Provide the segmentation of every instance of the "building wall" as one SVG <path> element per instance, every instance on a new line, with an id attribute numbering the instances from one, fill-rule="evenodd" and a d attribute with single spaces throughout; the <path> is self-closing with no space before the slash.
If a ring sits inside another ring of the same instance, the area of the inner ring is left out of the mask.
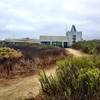
<path id="1" fill-rule="evenodd" d="M 51 45 L 55 42 L 62 42 L 62 47 L 64 47 L 64 42 L 68 42 L 68 38 L 65 36 L 40 36 L 40 39 L 41 43 L 44 42 L 50 42 L 50 46 Z"/>
<path id="2" fill-rule="evenodd" d="M 62 42 L 62 47 L 64 47 L 64 45 L 66 45 L 66 43 L 67 43 L 67 45 L 68 47 L 72 46 L 75 42 L 82 41 L 82 32 L 79 32 L 76 29 L 75 25 L 72 25 L 72 27 L 70 31 L 66 32 L 66 36 L 40 36 L 40 42 L 44 42 L 45 45 L 45 42 L 50 42 L 50 45 L 52 45 L 52 42 Z M 65 43 L 65 42 L 67 42 Z M 47 43 L 48 44 L 48 43 Z"/>
<path id="3" fill-rule="evenodd" d="M 68 38 L 65 36 L 40 36 L 40 41 L 68 41 Z"/>
<path id="4" fill-rule="evenodd" d="M 76 38 L 75 42 L 82 41 L 82 32 L 68 32 L 67 31 L 66 36 L 40 36 L 40 42 L 47 42 L 45 41 L 50 42 L 50 45 L 52 45 L 52 42 L 57 42 L 55 41 L 62 42 L 62 47 L 64 47 L 64 42 L 65 42 L 69 43 L 66 45 L 69 47 L 73 45 L 73 36 L 76 36 Z"/>

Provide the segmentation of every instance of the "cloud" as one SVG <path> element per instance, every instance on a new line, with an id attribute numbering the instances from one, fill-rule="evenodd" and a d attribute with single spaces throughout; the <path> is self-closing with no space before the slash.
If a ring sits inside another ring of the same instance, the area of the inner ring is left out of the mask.
<path id="1" fill-rule="evenodd" d="M 85 39 L 87 39 L 100 38 L 100 27 L 99 29 L 100 23 L 100 10 L 99 12 L 100 6 L 100 0 L 25 0 L 1 0 L 0 3 L 0 32 L 1 36 L 0 38 L 5 38 L 12 37 L 13 35 L 17 38 L 29 36 L 29 37 L 33 37 L 37 38 L 38 36 L 42 34 L 55 35 L 61 35 L 59 34 L 65 35 L 66 28 L 67 26 L 69 30 L 72 24 L 74 24 L 76 25 L 78 29 L 83 31 L 83 35 Z"/>

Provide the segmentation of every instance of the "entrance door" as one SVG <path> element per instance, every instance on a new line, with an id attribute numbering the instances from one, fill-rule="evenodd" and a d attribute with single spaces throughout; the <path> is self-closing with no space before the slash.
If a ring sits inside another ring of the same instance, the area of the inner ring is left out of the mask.
<path id="1" fill-rule="evenodd" d="M 68 43 L 66 42 L 64 42 L 64 48 L 67 48 L 68 47 Z"/>

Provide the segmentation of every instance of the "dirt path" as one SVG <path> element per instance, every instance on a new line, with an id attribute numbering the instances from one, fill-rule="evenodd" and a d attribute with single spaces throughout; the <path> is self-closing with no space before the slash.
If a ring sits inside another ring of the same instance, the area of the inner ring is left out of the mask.
<path id="1" fill-rule="evenodd" d="M 68 48 L 65 49 L 69 52 L 68 53 L 73 55 L 77 57 L 88 56 L 88 54 L 86 54 L 80 51 L 74 49 Z"/>
<path id="2" fill-rule="evenodd" d="M 0 80 L 0 100 L 24 100 L 26 98 L 34 97 L 38 95 L 39 93 L 40 87 L 41 89 L 40 84 L 38 78 L 39 80 L 39 76 L 37 73 L 36 75 L 30 76 L 23 78 L 8 80 Z M 54 74 L 56 70 L 56 67 L 53 67 L 50 69 L 45 70 L 47 75 Z"/>
<path id="3" fill-rule="evenodd" d="M 36 75 L 28 76 L 29 77 L 15 79 L 9 80 L 0 80 L 0 100 L 24 100 L 25 98 L 34 97 L 38 95 L 39 93 L 39 91 L 41 87 L 38 78 L 39 80 L 39 76 L 37 73 Z M 72 54 L 78 57 L 82 56 L 86 56 L 87 55 L 79 51 L 72 49 L 68 49 L 70 48 L 66 49 L 69 53 L 70 54 Z M 47 75 L 54 74 L 56 70 L 56 66 L 54 66 L 50 69 L 45 70 L 45 71 Z"/>

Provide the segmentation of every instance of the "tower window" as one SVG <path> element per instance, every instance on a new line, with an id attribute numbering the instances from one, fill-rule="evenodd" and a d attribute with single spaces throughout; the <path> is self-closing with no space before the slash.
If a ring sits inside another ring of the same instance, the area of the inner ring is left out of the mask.
<path id="1" fill-rule="evenodd" d="M 76 35 L 73 35 L 73 38 L 76 38 Z"/>
<path id="2" fill-rule="evenodd" d="M 72 40 L 73 44 L 76 43 L 76 35 L 73 35 Z"/>
<path id="3" fill-rule="evenodd" d="M 74 43 L 72 44 L 76 43 L 76 41 L 71 41 Z"/>

